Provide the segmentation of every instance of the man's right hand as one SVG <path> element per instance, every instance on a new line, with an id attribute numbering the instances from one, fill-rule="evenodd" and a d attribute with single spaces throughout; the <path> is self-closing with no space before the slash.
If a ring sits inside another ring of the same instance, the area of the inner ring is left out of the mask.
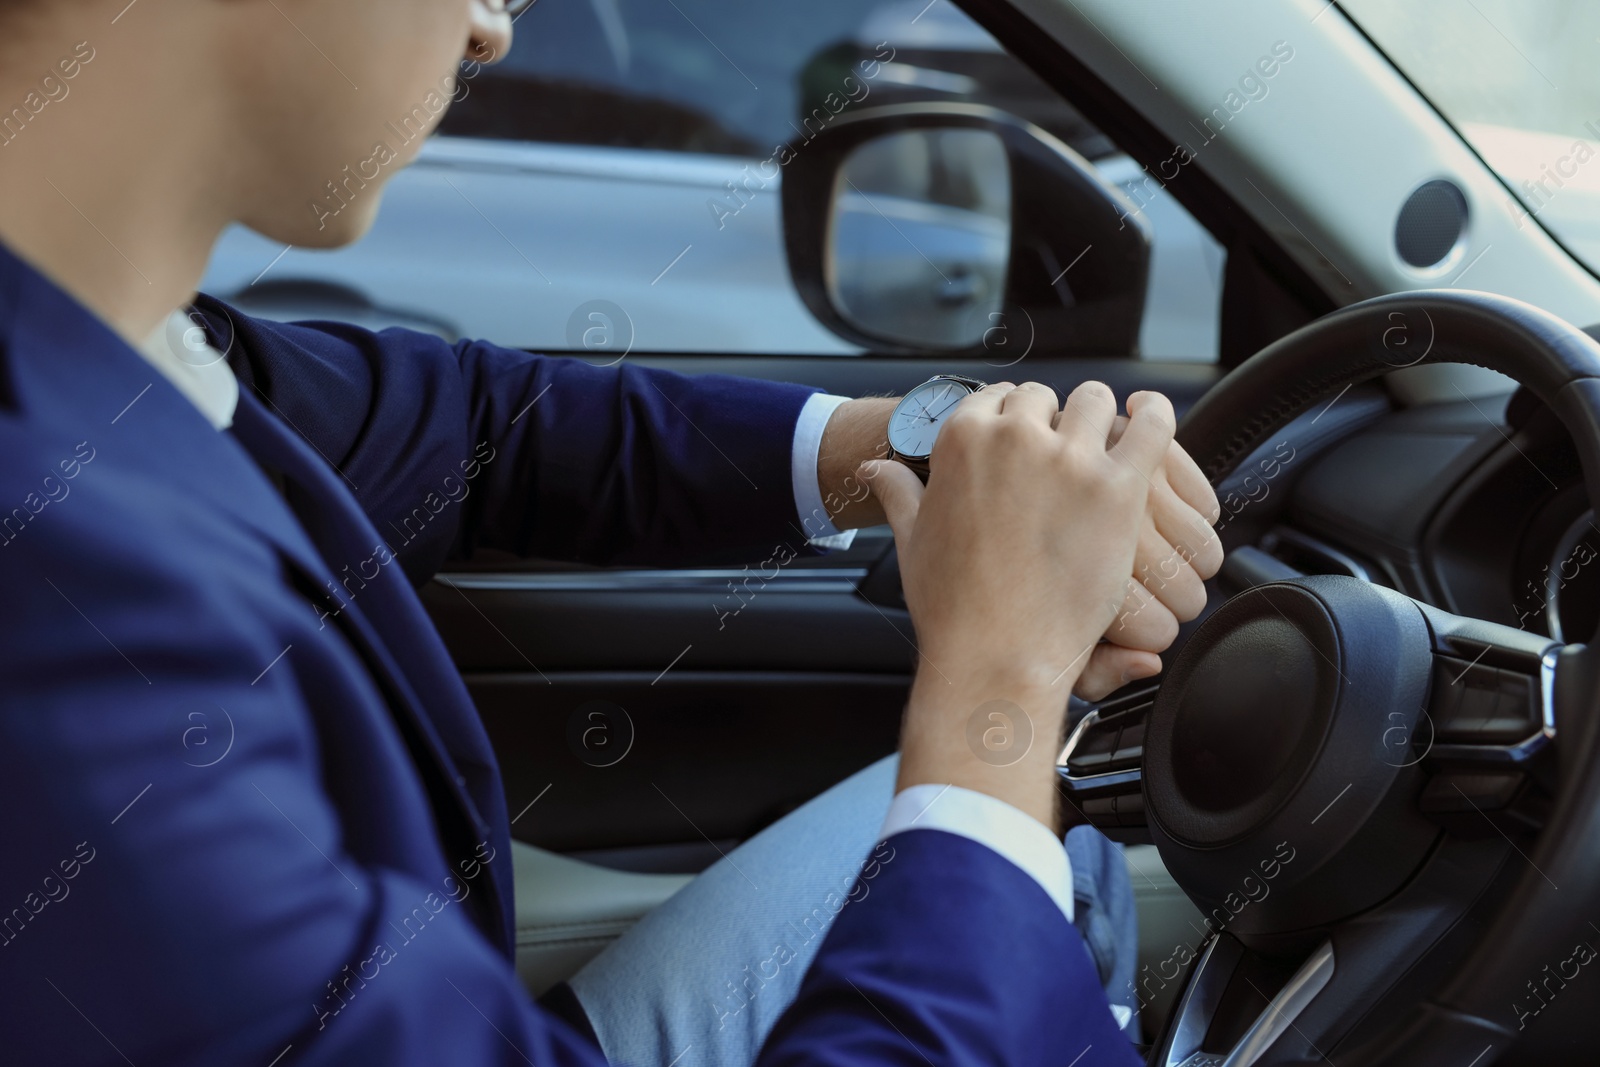
<path id="1" fill-rule="evenodd" d="M 903 730 L 899 788 L 925 783 L 950 784 L 989 793 L 1054 826 L 1053 763 L 1069 693 L 1100 639 L 1122 610 L 1157 475 L 1172 442 L 1175 418 L 1170 402 L 1154 392 L 1129 397 L 1130 418 L 1114 446 L 1109 444 L 1117 418 L 1116 400 L 1105 384 L 1081 384 L 1067 400 L 1076 417 L 1059 417 L 1054 390 L 1036 383 L 989 386 L 963 401 L 937 438 L 928 485 L 893 461 L 871 461 L 861 470 L 883 505 L 896 538 L 907 603 L 918 632 L 921 659 Z M 988 707 L 1027 717 L 1023 727 L 1032 740 L 1025 754 L 1004 764 L 985 759 L 969 741 L 970 725 Z"/>

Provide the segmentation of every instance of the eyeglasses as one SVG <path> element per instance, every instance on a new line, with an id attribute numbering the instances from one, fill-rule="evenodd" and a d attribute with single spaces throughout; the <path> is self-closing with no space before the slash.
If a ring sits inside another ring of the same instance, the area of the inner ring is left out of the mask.
<path id="1" fill-rule="evenodd" d="M 514 19 L 522 14 L 527 10 L 532 7 L 536 0 L 506 0 L 505 7 L 506 13 Z"/>

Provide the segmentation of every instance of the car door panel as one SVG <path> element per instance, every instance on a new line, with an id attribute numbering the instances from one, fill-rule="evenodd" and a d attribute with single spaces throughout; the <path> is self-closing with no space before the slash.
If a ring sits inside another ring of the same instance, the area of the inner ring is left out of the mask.
<path id="1" fill-rule="evenodd" d="M 457 664 L 465 671 L 528 671 L 535 674 L 549 663 L 560 669 L 663 671 L 681 655 L 685 666 L 734 670 L 887 670 L 902 673 L 910 669 L 909 627 L 898 627 L 856 591 L 867 570 L 813 566 L 784 573 L 782 562 L 771 557 L 735 568 L 693 571 L 691 580 L 664 586 L 657 571 L 603 570 L 589 582 L 591 572 L 454 573 L 439 576 L 424 597 L 436 620 L 451 621 L 444 635 Z M 798 535 L 789 541 L 798 550 Z"/>
<path id="2" fill-rule="evenodd" d="M 426 604 L 469 685 L 500 759 L 516 838 L 558 851 L 612 850 L 608 861 L 670 843 L 738 840 L 893 749 L 915 657 L 914 630 L 903 608 L 888 530 L 863 530 L 848 551 L 799 556 L 800 536 L 681 569 L 579 567 L 563 562 L 480 559 L 457 564 L 423 590 Z M 687 373 L 718 371 L 811 384 L 843 395 L 896 394 L 936 372 L 1046 382 L 1064 394 L 1082 380 L 1103 379 L 1121 396 L 1140 388 L 1161 389 L 1183 410 L 1218 377 L 1214 365 L 1116 360 L 1029 360 L 1004 368 L 967 361 L 870 358 L 832 360 L 716 356 L 642 358 L 638 361 Z M 718 444 L 736 456 L 737 441 Z"/>
<path id="3" fill-rule="evenodd" d="M 467 673 L 466 681 L 499 753 L 515 838 L 553 850 L 640 849 L 671 843 L 726 842 L 741 839 L 894 748 L 908 673 L 694 670 L 680 664 L 669 671 L 547 671 L 544 677 L 531 673 Z M 604 708 L 604 720 L 591 717 L 595 708 Z"/>

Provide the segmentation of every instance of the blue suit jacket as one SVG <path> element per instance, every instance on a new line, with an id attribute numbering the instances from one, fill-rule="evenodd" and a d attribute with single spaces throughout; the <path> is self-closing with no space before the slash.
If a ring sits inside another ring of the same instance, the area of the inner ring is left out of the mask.
<path id="1" fill-rule="evenodd" d="M 0 1060 L 29 1063 L 598 1065 L 595 1049 L 531 1003 L 513 973 L 508 819 L 494 755 L 463 685 L 412 590 L 450 554 L 485 547 L 566 559 L 668 561 L 718 545 L 753 544 L 792 533 L 791 434 L 807 388 L 586 364 L 405 332 L 261 323 L 202 299 L 205 328 L 242 380 L 234 432 L 218 433 L 167 381 L 71 298 L 0 247 L 0 563 L 6 606 L 0 645 Z M 1079 937 L 1036 883 L 987 849 L 948 834 L 909 833 L 864 900 L 844 911 L 763 1056 L 772 1063 L 1069 1063 L 1131 1063 Z"/>

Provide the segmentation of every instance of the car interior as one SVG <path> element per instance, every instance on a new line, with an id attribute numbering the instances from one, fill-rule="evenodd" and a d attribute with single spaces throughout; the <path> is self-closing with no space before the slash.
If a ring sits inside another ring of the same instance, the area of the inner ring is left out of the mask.
<path id="1" fill-rule="evenodd" d="M 1584 908 L 1600 896 L 1599 666 L 1587 646 L 1600 624 L 1600 527 L 1600 284 L 1571 233 L 1505 208 L 1527 200 L 1457 123 L 1377 2 L 1150 4 L 1032 0 L 704 8 L 706 22 L 619 0 L 533 7 L 513 56 L 475 79 L 414 171 L 504 181 L 515 143 L 562 146 L 564 166 L 614 168 L 595 199 L 590 278 L 612 271 L 645 163 L 684 167 L 658 180 L 687 230 L 656 229 L 638 282 L 562 293 L 514 328 L 485 320 L 488 339 L 591 359 L 803 383 L 845 396 L 894 395 L 935 374 L 1047 383 L 1064 395 L 1083 380 L 1167 393 L 1181 416 L 1179 436 L 1217 488 L 1227 559 L 1201 618 L 1185 626 L 1159 677 L 1073 709 L 1059 760 L 1062 802 L 1123 845 L 1139 913 L 1138 1004 L 1151 1064 L 1576 1062 L 1600 980 L 1580 973 L 1600 935 Z M 514 824 L 519 975 L 536 996 L 566 978 L 706 866 L 813 796 L 894 750 L 916 651 L 888 528 L 865 529 L 846 547 L 811 553 L 798 523 L 790 540 L 669 568 L 478 556 L 453 561 L 422 593 L 496 744 Z M 479 335 L 472 311 L 419 299 L 365 258 L 388 254 L 383 220 L 370 248 L 315 259 L 294 251 L 263 285 L 244 268 L 275 251 L 239 234 L 224 242 L 209 291 L 273 317 L 342 317 Z M 784 290 L 768 304 L 725 286 L 720 257 Z M 651 323 L 704 317 L 704 341 Z M 551 295 L 525 275 L 521 306 Z M 1549 4 L 1594 31 L 1579 5 Z"/>

